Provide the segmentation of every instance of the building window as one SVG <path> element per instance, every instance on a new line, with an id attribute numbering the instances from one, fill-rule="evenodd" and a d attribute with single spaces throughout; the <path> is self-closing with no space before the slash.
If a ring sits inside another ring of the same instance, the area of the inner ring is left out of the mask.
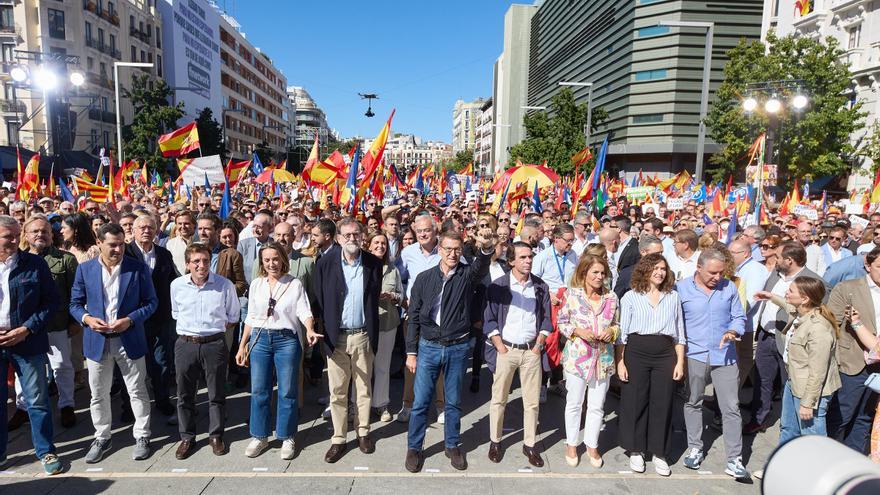
<path id="1" fill-rule="evenodd" d="M 94 67 L 94 59 L 91 57 L 87 57 L 87 70 L 91 71 Z"/>
<path id="2" fill-rule="evenodd" d="M 664 114 L 645 114 L 641 115 L 635 115 L 632 117 L 633 121 L 633 124 L 643 124 L 658 123 L 663 122 L 664 118 Z"/>
<path id="3" fill-rule="evenodd" d="M 105 149 L 109 149 L 110 145 L 110 138 L 109 131 L 103 131 L 103 145 Z"/>
<path id="4" fill-rule="evenodd" d="M 645 37 L 649 37 L 662 35 L 670 32 L 670 27 L 666 26 L 649 26 L 638 29 L 637 33 L 639 38 Z"/>
<path id="5" fill-rule="evenodd" d="M 20 122 L 16 120 L 6 119 L 7 139 L 7 145 L 19 144 L 19 130 Z"/>
<path id="6" fill-rule="evenodd" d="M 156 56 L 156 64 L 158 78 L 163 76 L 162 60 L 162 56 L 158 53 Z"/>
<path id="7" fill-rule="evenodd" d="M 115 14 L 115 9 L 114 2 L 108 2 L 107 6 L 108 8 L 108 12 L 111 16 Z"/>
<path id="8" fill-rule="evenodd" d="M 14 29 L 14 12 L 12 6 L 2 6 L 0 9 L 0 26 L 5 30 L 9 30 Z"/>
<path id="9" fill-rule="evenodd" d="M 848 30 L 848 49 L 853 49 L 858 48 L 860 44 L 861 24 L 859 24 Z"/>
<path id="10" fill-rule="evenodd" d="M 97 129 L 91 129 L 91 133 L 90 139 L 92 148 L 97 147 L 98 143 L 98 133 Z"/>
<path id="11" fill-rule="evenodd" d="M 64 11 L 53 9 L 48 9 L 48 20 L 49 34 L 51 38 L 60 39 L 65 39 L 65 28 Z"/>
<path id="12" fill-rule="evenodd" d="M 136 62 L 137 60 L 137 50 L 135 46 L 131 46 L 131 60 L 132 62 Z"/>
<path id="13" fill-rule="evenodd" d="M 12 44 L 2 44 L 2 62 L 7 63 L 11 63 L 14 59 L 14 51 L 16 45 Z"/>
<path id="14" fill-rule="evenodd" d="M 155 28 L 156 38 L 156 47 L 161 49 L 162 46 L 161 43 L 160 29 L 158 26 Z"/>
<path id="15" fill-rule="evenodd" d="M 85 34 L 86 42 L 89 43 L 91 42 L 93 37 L 92 32 L 92 26 L 89 22 L 85 22 Z"/>
<path id="16" fill-rule="evenodd" d="M 98 44 L 99 48 L 103 49 L 104 45 L 105 37 L 105 33 L 103 29 L 99 28 L 97 31 L 98 37 Z"/>
<path id="17" fill-rule="evenodd" d="M 116 49 L 116 36 L 112 34 L 109 35 L 109 40 L 111 51 L 115 53 Z"/>
<path id="18" fill-rule="evenodd" d="M 667 69 L 658 69 L 654 70 L 640 71 L 635 73 L 635 81 L 646 81 L 651 80 L 662 79 L 667 77 Z"/>

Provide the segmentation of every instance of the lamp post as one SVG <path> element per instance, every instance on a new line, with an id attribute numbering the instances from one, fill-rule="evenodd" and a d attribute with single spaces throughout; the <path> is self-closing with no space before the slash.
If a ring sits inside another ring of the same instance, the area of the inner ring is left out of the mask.
<path id="1" fill-rule="evenodd" d="M 152 63 L 128 62 L 114 62 L 114 85 L 115 103 L 116 117 L 117 137 L 118 159 L 118 163 L 124 163 L 124 157 L 122 137 L 120 106 L 119 83 L 119 67 L 134 67 L 151 68 L 155 65 Z"/>
<path id="2" fill-rule="evenodd" d="M 711 70 L 714 23 L 710 22 L 682 21 L 660 21 L 659 26 L 677 27 L 684 28 L 697 28 L 706 30 L 706 35 L 702 81 L 698 135 L 695 170 L 695 180 L 698 182 L 702 181 L 703 169 L 703 160 L 705 143 L 706 129 L 705 119 L 706 119 L 708 107 L 708 98 Z"/>
<path id="3" fill-rule="evenodd" d="M 592 98 L 594 82 L 588 82 L 561 81 L 558 86 L 577 87 L 588 87 L 588 95 L 587 122 L 584 129 L 585 141 L 585 147 L 589 148 L 590 144 L 592 115 Z"/>

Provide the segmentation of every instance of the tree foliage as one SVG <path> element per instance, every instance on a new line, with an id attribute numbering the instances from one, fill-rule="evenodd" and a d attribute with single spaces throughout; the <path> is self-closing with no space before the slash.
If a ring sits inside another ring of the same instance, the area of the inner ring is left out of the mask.
<path id="1" fill-rule="evenodd" d="M 133 122 L 124 128 L 125 135 L 124 148 L 125 158 L 145 161 L 149 168 L 163 170 L 168 159 L 162 157 L 157 141 L 160 135 L 169 132 L 175 128 L 179 119 L 183 116 L 183 102 L 171 107 L 168 102 L 172 91 L 165 81 L 160 79 L 153 82 L 151 90 L 149 76 L 133 75 L 131 88 L 123 90 L 123 94 L 130 99 L 135 115 Z"/>
<path id="2" fill-rule="evenodd" d="M 546 160 L 550 168 L 561 174 L 572 174 L 574 167 L 571 162 L 571 157 L 585 147 L 584 129 L 587 118 L 587 104 L 576 105 L 572 91 L 568 88 L 562 88 L 552 99 L 548 111 L 526 113 L 523 121 L 527 135 L 524 140 L 510 149 L 510 165 L 515 164 L 517 160 L 527 163 L 540 164 Z M 594 108 L 592 112 L 591 127 L 591 135 L 609 116 L 603 108 Z"/>
<path id="3" fill-rule="evenodd" d="M 863 147 L 861 151 L 861 155 L 873 161 L 872 172 L 875 172 L 880 169 L 880 120 L 876 120 L 873 124 Z"/>
<path id="4" fill-rule="evenodd" d="M 199 114 L 196 120 L 199 136 L 201 150 L 201 154 L 205 156 L 223 154 L 222 131 L 221 125 L 214 119 L 212 110 L 208 107 L 204 107 Z M 197 151 L 191 156 L 199 156 Z"/>
<path id="5" fill-rule="evenodd" d="M 474 151 L 471 149 L 467 149 L 457 152 L 452 159 L 442 164 L 449 172 L 458 172 L 462 170 L 474 161 Z"/>
<path id="6" fill-rule="evenodd" d="M 759 41 L 742 41 L 728 53 L 729 59 L 724 71 L 725 78 L 716 94 L 716 99 L 707 117 L 708 134 L 724 148 L 710 158 L 714 167 L 707 171 L 716 180 L 722 180 L 734 171 L 746 167 L 747 150 L 760 133 L 767 131 L 771 119 L 761 110 L 748 114 L 742 110 L 741 101 L 748 96 L 747 85 L 765 81 L 802 80 L 802 89 L 809 98 L 809 104 L 803 111 L 796 111 L 788 105 L 786 99 L 792 94 L 779 94 L 784 104 L 777 118 L 775 146 L 780 176 L 790 179 L 807 176 L 823 176 L 841 173 L 852 169 L 851 160 L 856 151 L 850 140 L 850 135 L 862 127 L 861 103 L 849 104 L 852 74 L 841 58 L 844 52 L 833 37 L 821 42 L 805 37 L 778 37 L 770 31 L 766 45 Z M 770 96 L 761 93 L 759 101 Z"/>

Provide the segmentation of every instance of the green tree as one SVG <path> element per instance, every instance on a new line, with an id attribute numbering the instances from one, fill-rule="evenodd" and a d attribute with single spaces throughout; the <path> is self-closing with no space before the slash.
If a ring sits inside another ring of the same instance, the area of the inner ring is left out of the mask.
<path id="1" fill-rule="evenodd" d="M 869 136 L 866 140 L 860 154 L 873 162 L 872 172 L 876 172 L 880 167 L 880 120 L 874 122 L 869 132 Z"/>
<path id="2" fill-rule="evenodd" d="M 456 153 L 452 159 L 442 164 L 441 165 L 451 172 L 459 172 L 473 162 L 474 152 L 472 149 L 465 149 Z"/>
<path id="3" fill-rule="evenodd" d="M 534 112 L 525 114 L 523 122 L 527 133 L 524 140 L 510 149 L 510 165 L 515 164 L 517 160 L 527 163 L 540 164 L 546 160 L 550 168 L 560 174 L 571 174 L 574 168 L 570 158 L 585 147 L 584 128 L 586 124 L 587 112 L 587 104 L 576 105 L 572 91 L 568 88 L 562 88 L 552 99 L 547 112 Z M 607 120 L 609 114 L 602 108 L 594 108 L 592 112 L 591 134 L 595 132 L 599 126 Z"/>
<path id="4" fill-rule="evenodd" d="M 836 174 L 852 169 L 851 160 L 856 151 L 850 140 L 850 135 L 862 127 L 865 113 L 861 111 L 861 103 L 848 104 L 852 76 L 846 64 L 839 62 L 844 52 L 833 37 L 821 42 L 805 37 L 778 37 L 770 31 L 766 45 L 759 41 L 742 41 L 728 53 L 729 59 L 724 71 L 725 79 L 716 93 L 716 99 L 706 119 L 713 140 L 723 145 L 722 150 L 711 157 L 710 162 L 714 167 L 708 171 L 713 180 L 722 180 L 735 171 L 745 166 L 747 151 L 754 140 L 772 124 L 765 112 L 757 111 L 748 114 L 742 110 L 741 101 L 749 95 L 747 85 L 764 81 L 802 80 L 802 90 L 809 96 L 809 105 L 802 111 L 784 109 L 772 120 L 777 121 L 775 147 L 781 177 L 793 178 Z M 783 99 L 790 94 L 780 94 Z"/>
<path id="5" fill-rule="evenodd" d="M 183 102 L 171 107 L 168 103 L 172 91 L 165 81 L 160 79 L 152 83 L 152 89 L 149 76 L 133 75 L 131 89 L 126 89 L 122 92 L 132 102 L 135 117 L 132 123 L 124 127 L 125 136 L 124 147 L 125 158 L 145 161 L 150 170 L 158 169 L 163 172 L 168 159 L 162 157 L 157 141 L 160 135 L 169 132 L 175 128 L 179 119 L 183 117 Z"/>
<path id="6" fill-rule="evenodd" d="M 199 114 L 196 120 L 200 140 L 201 154 L 205 156 L 223 154 L 222 131 L 221 125 L 214 119 L 212 110 L 208 107 L 204 107 Z M 195 151 L 191 156 L 200 156 L 199 151 Z"/>

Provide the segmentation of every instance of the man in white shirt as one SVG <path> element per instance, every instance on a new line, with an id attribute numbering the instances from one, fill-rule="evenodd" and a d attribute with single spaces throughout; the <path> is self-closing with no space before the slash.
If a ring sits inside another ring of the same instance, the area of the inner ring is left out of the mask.
<path id="1" fill-rule="evenodd" d="M 822 250 L 819 245 L 814 242 L 813 237 L 813 228 L 812 224 L 806 221 L 800 221 L 797 225 L 797 240 L 805 247 L 806 253 L 806 268 L 819 275 L 823 275 L 827 267 L 823 260 Z"/>
<path id="2" fill-rule="evenodd" d="M 605 227 L 599 233 L 599 241 L 606 247 L 607 258 L 612 277 L 611 283 L 611 287 L 616 286 L 619 271 L 615 262 L 615 255 L 618 251 L 620 239 L 619 236 L 618 231 L 609 227 Z"/>
<path id="3" fill-rule="evenodd" d="M 571 249 L 577 257 L 580 257 L 590 241 L 589 231 L 591 227 L 590 214 L 584 210 L 579 210 L 573 219 L 574 235 L 575 239 Z"/>
<path id="4" fill-rule="evenodd" d="M 737 361 L 739 368 L 739 382 L 741 387 L 745 380 L 751 374 L 751 369 L 754 364 L 754 346 L 755 342 L 754 335 L 755 322 L 760 305 L 754 299 L 755 293 L 763 289 L 770 272 L 760 263 L 752 257 L 752 249 L 748 239 L 742 236 L 729 245 L 729 250 L 737 266 L 736 275 L 744 285 L 745 293 L 744 309 L 746 313 L 746 330 L 743 337 L 737 344 Z"/>
<path id="5" fill-rule="evenodd" d="M 195 232 L 196 220 L 192 212 L 185 210 L 178 213 L 175 217 L 175 236 L 168 240 L 165 245 L 166 249 L 171 252 L 174 263 L 178 273 L 186 273 L 186 263 L 184 257 L 184 253 L 186 249 L 195 239 Z"/>
<path id="6" fill-rule="evenodd" d="M 561 300 L 555 296 L 559 288 L 564 287 L 574 271 L 577 264 L 577 256 L 571 249 L 574 239 L 574 228 L 568 224 L 558 224 L 552 232 L 552 243 L 549 248 L 543 250 L 534 257 L 534 263 L 530 263 L 530 272 L 544 281 L 549 286 L 551 303 L 554 307 L 559 305 Z"/>
<path id="7" fill-rule="evenodd" d="M 498 464 L 504 455 L 500 445 L 503 434 L 504 414 L 512 381 L 515 373 L 519 372 L 523 402 L 523 426 L 524 430 L 523 453 L 534 467 L 543 467 L 544 463 L 536 447 L 540 390 L 542 379 L 541 356 L 546 338 L 552 330 L 550 319 L 550 289 L 539 277 L 531 273 L 533 259 L 531 246 L 520 242 L 513 245 L 514 254 L 510 273 L 493 282 L 488 288 L 483 330 L 494 348 L 488 350 L 488 358 L 494 350 L 497 355 L 493 361 L 487 361 L 494 374 L 492 393 L 489 411 L 490 435 L 489 460 Z M 554 231 L 554 245 L 560 240 L 556 234 L 561 226 L 572 228 L 567 224 L 559 224 Z M 545 251 L 556 250 L 553 246 Z"/>
<path id="8" fill-rule="evenodd" d="M 667 260 L 674 275 L 677 281 L 679 281 L 693 276 L 697 268 L 697 262 L 701 253 L 698 247 L 699 238 L 693 230 L 687 229 L 683 229 L 675 233 L 674 238 L 674 246 L 675 256 Z"/>
<path id="9" fill-rule="evenodd" d="M 177 381 L 179 429 L 181 440 L 174 456 L 180 460 L 188 458 L 195 450 L 196 418 L 196 399 L 200 377 L 204 375 L 207 388 L 209 407 L 209 443 L 214 454 L 219 456 L 226 454 L 226 445 L 223 439 L 225 424 L 225 389 L 229 352 L 225 339 L 226 328 L 239 322 L 240 306 L 234 285 L 229 280 L 210 272 L 211 250 L 203 244 L 194 244 L 186 249 L 185 255 L 188 274 L 174 280 L 170 285 L 172 317 L 177 321 L 176 329 L 178 337 L 174 353 Z"/>

